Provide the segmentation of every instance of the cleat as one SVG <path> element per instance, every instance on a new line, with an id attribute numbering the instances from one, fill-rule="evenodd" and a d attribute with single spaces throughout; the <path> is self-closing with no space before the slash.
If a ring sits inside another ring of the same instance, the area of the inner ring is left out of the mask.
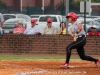
<path id="1" fill-rule="evenodd" d="M 98 67 L 100 63 L 100 61 L 99 59 L 96 63 L 95 61 L 96 67 Z"/>
<path id="2" fill-rule="evenodd" d="M 65 69 L 68 68 L 69 68 L 69 64 L 66 63 L 62 65 L 59 67 Z"/>

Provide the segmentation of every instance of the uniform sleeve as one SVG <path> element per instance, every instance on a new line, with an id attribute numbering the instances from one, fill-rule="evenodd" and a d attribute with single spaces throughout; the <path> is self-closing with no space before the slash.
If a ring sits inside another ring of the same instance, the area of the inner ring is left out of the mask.
<path id="1" fill-rule="evenodd" d="M 81 20 L 77 20 L 77 25 L 81 23 L 83 22 Z"/>
<path id="2" fill-rule="evenodd" d="M 71 27 L 68 27 L 68 31 L 69 31 Z"/>

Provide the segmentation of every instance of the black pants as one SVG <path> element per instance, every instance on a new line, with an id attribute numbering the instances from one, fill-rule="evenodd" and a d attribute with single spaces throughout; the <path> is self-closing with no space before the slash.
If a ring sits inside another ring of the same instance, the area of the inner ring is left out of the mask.
<path id="1" fill-rule="evenodd" d="M 74 42 L 74 41 L 70 44 L 67 46 L 66 51 L 66 63 L 69 63 L 70 58 L 71 54 L 71 50 L 73 49 L 77 49 L 78 54 L 82 60 L 85 60 L 97 62 L 99 60 L 94 58 L 93 58 L 89 56 L 86 56 L 84 51 L 84 47 L 86 43 L 86 39 L 85 35 L 80 35 L 82 36 L 78 36 L 77 41 Z"/>

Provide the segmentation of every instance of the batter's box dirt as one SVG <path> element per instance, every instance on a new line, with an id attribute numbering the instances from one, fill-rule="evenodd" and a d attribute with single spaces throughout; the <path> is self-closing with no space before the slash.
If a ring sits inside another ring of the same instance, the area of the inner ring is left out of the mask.
<path id="1" fill-rule="evenodd" d="M 62 69 L 61 70 L 60 65 L 64 63 L 64 60 L 6 60 L 2 61 L 1 59 L 0 64 L 0 75 L 100 75 L 100 65 L 97 69 L 95 66 L 94 62 L 85 61 L 81 60 L 71 60 L 70 63 L 70 68 L 68 69 Z"/>

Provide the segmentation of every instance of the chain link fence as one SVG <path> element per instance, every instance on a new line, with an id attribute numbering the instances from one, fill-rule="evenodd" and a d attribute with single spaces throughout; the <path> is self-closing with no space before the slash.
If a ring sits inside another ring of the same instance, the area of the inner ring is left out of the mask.
<path id="1" fill-rule="evenodd" d="M 93 15 L 100 16 L 100 5 L 92 5 L 91 10 L 92 11 L 91 15 Z"/>

